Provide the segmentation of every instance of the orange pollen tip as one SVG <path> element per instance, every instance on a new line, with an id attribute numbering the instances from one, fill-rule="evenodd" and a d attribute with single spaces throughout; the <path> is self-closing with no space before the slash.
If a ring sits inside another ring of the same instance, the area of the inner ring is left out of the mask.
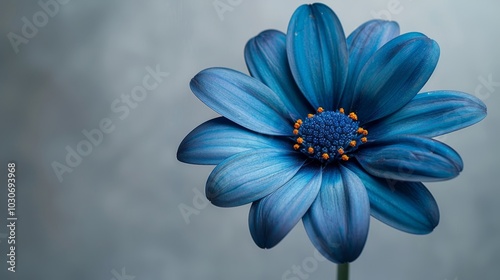
<path id="1" fill-rule="evenodd" d="M 349 115 L 349 119 L 350 118 L 355 121 L 357 121 L 358 120 L 357 115 L 353 112 L 352 111 Z"/>
<path id="2" fill-rule="evenodd" d="M 367 137 L 362 137 L 361 140 L 364 144 L 365 143 L 367 142 Z"/>
<path id="3" fill-rule="evenodd" d="M 368 131 L 367 130 L 363 130 L 362 134 L 363 132 L 363 135 L 367 136 L 365 135 L 368 135 Z"/>
<path id="4" fill-rule="evenodd" d="M 295 130 L 296 129 L 300 128 L 300 124 L 299 123 L 295 123 L 294 126 Z"/>
<path id="5" fill-rule="evenodd" d="M 300 125 L 304 122 L 300 119 L 299 119 L 295 122 L 298 123 Z"/>
<path id="6" fill-rule="evenodd" d="M 318 113 L 322 113 L 324 110 L 322 107 L 318 107 L 317 111 Z"/>
<path id="7" fill-rule="evenodd" d="M 345 154 L 344 153 L 344 151 L 341 147 L 339 150 L 338 148 L 338 153 L 341 155 Z"/>
<path id="8" fill-rule="evenodd" d="M 314 148 L 313 147 L 309 147 L 308 149 L 308 153 L 312 154 L 313 152 L 314 154 Z"/>
<path id="9" fill-rule="evenodd" d="M 360 127 L 361 128 L 358 128 L 357 132 L 358 134 L 362 134 L 364 131 L 364 129 Z"/>
<path id="10" fill-rule="evenodd" d="M 341 159 L 345 161 L 348 161 L 349 159 L 350 158 L 346 155 L 342 155 Z"/>
<path id="11" fill-rule="evenodd" d="M 314 117 L 314 114 L 308 114 L 308 118 L 310 118 Z"/>
<path id="12" fill-rule="evenodd" d="M 304 143 L 303 142 L 303 138 L 302 137 L 298 137 L 297 139 L 297 143 L 300 144 Z"/>
<path id="13" fill-rule="evenodd" d="M 329 159 L 329 155 L 327 153 L 323 153 L 322 156 L 322 157 L 324 160 L 328 160 Z"/>
<path id="14" fill-rule="evenodd" d="M 293 148 L 296 150 L 298 150 L 300 147 L 300 145 L 298 144 L 294 144 Z"/>
<path id="15" fill-rule="evenodd" d="M 298 129 L 294 129 L 293 132 L 293 134 L 297 135 L 299 133 Z"/>
<path id="16" fill-rule="evenodd" d="M 355 142 L 357 141 L 353 140 L 348 144 L 352 147 L 355 147 L 357 143 Z"/>
<path id="17" fill-rule="evenodd" d="M 340 108 L 339 111 L 340 113 L 344 114 L 345 112 L 343 108 Z"/>

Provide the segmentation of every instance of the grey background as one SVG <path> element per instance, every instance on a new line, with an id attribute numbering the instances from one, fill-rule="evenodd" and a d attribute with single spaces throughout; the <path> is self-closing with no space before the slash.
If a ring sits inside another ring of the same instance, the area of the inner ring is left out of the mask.
<path id="1" fill-rule="evenodd" d="M 300 223 L 279 245 L 270 250 L 261 250 L 252 242 L 247 225 L 248 206 L 225 209 L 206 204 L 206 200 L 194 200 L 196 190 L 202 191 L 211 166 L 193 166 L 177 162 L 175 155 L 178 144 L 189 131 L 202 122 L 217 115 L 193 96 L 188 87 L 189 80 L 199 71 L 210 66 L 224 66 L 246 72 L 242 51 L 247 40 L 267 28 L 285 31 L 291 14 L 304 1 L 220 0 L 233 8 L 219 16 L 212 1 L 96 1 L 69 1 L 25 44 L 20 45 L 17 55 L 6 36 L 10 31 L 20 35 L 24 17 L 31 19 L 42 8 L 34 1 L 6 1 L 0 3 L 0 80 L 1 182 L 6 182 L 6 164 L 10 159 L 18 163 L 17 208 L 17 270 L 15 274 L 6 271 L 6 189 L 0 186 L 0 279 L 78 279 L 111 280 L 134 276 L 135 280 L 180 279 L 282 279 L 284 273 L 295 265 L 308 265 L 307 279 L 334 279 L 335 265 L 326 261 L 311 262 L 314 250 Z M 431 235 L 416 236 L 397 231 L 373 219 L 366 247 L 360 258 L 352 264 L 351 279 L 499 279 L 500 239 L 498 168 L 499 85 L 489 89 L 481 86 L 481 78 L 500 82 L 500 57 L 498 53 L 499 1 L 444 1 L 378 0 L 374 1 L 323 1 L 335 10 L 348 34 L 361 23 L 374 17 L 388 17 L 379 11 L 392 9 L 391 19 L 399 21 L 402 32 L 420 31 L 435 39 L 441 46 L 440 63 L 424 90 L 453 89 L 479 95 L 488 106 L 489 116 L 480 124 L 440 138 L 461 153 L 466 167 L 460 177 L 451 181 L 427 184 L 440 205 L 441 223 Z M 103 118 L 111 119 L 115 127 L 71 173 L 65 173 L 60 183 L 50 165 L 55 161 L 64 163 L 68 145 L 74 148 L 84 138 L 82 130 L 96 129 Z M 122 120 L 110 107 L 113 101 L 140 85 L 148 67 L 157 66 L 170 75 Z M 180 212 L 180 205 L 200 208 L 186 223 Z"/>

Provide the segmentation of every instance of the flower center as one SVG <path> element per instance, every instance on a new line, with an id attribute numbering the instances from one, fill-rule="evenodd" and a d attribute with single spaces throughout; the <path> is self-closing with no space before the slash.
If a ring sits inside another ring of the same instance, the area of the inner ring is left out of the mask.
<path id="1" fill-rule="evenodd" d="M 293 147 L 310 157 L 318 160 L 323 163 L 327 163 L 336 160 L 349 160 L 349 154 L 356 150 L 359 145 L 367 142 L 368 131 L 360 127 L 356 114 L 352 112 L 346 116 L 343 107 L 336 111 L 325 111 L 322 107 L 318 107 L 317 114 L 309 114 L 304 120 L 298 119 L 294 125 L 293 133 L 297 135 L 296 142 Z"/>

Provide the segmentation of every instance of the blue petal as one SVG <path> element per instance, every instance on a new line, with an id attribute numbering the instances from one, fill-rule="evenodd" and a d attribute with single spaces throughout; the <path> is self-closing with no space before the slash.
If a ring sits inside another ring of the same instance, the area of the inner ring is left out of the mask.
<path id="1" fill-rule="evenodd" d="M 429 137 L 434 137 L 467 127 L 480 121 L 486 116 L 486 106 L 482 101 L 475 97 L 465 93 L 453 91 L 433 91 L 419 94 L 400 110 L 374 124 L 370 125 L 370 139 L 399 135 L 400 134 L 412 134 Z"/>
<path id="2" fill-rule="evenodd" d="M 349 162 L 346 166 L 360 177 L 366 188 L 370 201 L 371 212 L 372 216 L 389 225 L 395 228 L 409 233 L 418 234 L 426 234 L 431 232 L 439 224 L 439 208 L 433 196 L 423 184 L 419 182 L 411 182 L 386 179 L 375 177 L 368 174 L 360 167 L 356 164 Z"/>
<path id="3" fill-rule="evenodd" d="M 374 19 L 364 23 L 351 33 L 347 39 L 347 48 L 349 52 L 349 70 L 340 106 L 351 113 L 353 105 L 353 101 L 357 99 L 354 90 L 359 74 L 366 63 L 378 49 L 390 40 L 399 35 L 399 25 L 395 22 Z"/>
<path id="4" fill-rule="evenodd" d="M 322 4 L 303 5 L 298 8 L 293 15 L 288 26 L 287 37 L 287 53 L 293 75 L 299 87 L 314 108 L 321 107 L 327 110 L 332 110 L 338 106 L 347 74 L 347 61 L 348 57 L 345 36 L 341 25 L 337 17 L 330 8 Z"/>
<path id="5" fill-rule="evenodd" d="M 177 154 L 178 161 L 195 164 L 218 164 L 225 159 L 235 154 L 252 149 L 261 149 L 272 148 L 276 150 L 282 149 L 285 151 L 291 149 L 291 145 L 286 139 L 278 137 L 272 137 L 254 132 L 246 129 L 234 123 L 223 117 L 219 117 L 208 121 L 202 124 L 189 133 L 180 144 Z"/>
<path id="6" fill-rule="evenodd" d="M 319 194 L 304 217 L 303 222 L 308 235 L 315 247 L 329 260 L 336 263 L 344 263 L 354 261 L 360 254 L 364 246 L 367 237 L 369 226 L 370 212 L 369 199 L 362 181 L 351 171 L 341 166 L 339 167 L 332 167 L 324 170 L 321 188 Z"/>
<path id="7" fill-rule="evenodd" d="M 249 71 L 253 77 L 257 78 L 275 92 L 286 107 L 290 113 L 293 119 L 298 119 L 306 115 L 312 111 L 308 102 L 304 97 L 297 86 L 291 72 L 288 62 L 286 51 L 286 35 L 281 32 L 274 30 L 266 30 L 250 40 L 245 47 L 245 58 Z"/>
<path id="8" fill-rule="evenodd" d="M 295 176 L 284 185 L 269 195 L 253 203 L 249 215 L 249 228 L 254 241 L 260 248 L 272 248 L 282 240 L 305 214 L 316 197 L 320 188 L 322 174 L 320 165 L 310 165 L 308 166 L 303 166 Z"/>
<path id="9" fill-rule="evenodd" d="M 192 90 L 195 95 L 208 106 L 218 113 L 240 125 L 256 132 L 272 135 L 292 135 L 293 127 L 293 121 L 277 95 L 273 91 L 256 79 L 230 69 L 222 68 L 210 68 L 202 71 L 193 78 L 190 84 Z"/>
<path id="10" fill-rule="evenodd" d="M 252 150 L 236 154 L 217 165 L 208 178 L 206 186 L 206 196 L 214 205 L 224 207 L 231 207 L 243 205 L 258 200 L 271 193 L 282 186 L 294 176 L 304 163 L 304 159 L 297 153 L 292 151 L 287 153 L 270 149 L 262 149 L 260 150 Z"/>
<path id="11" fill-rule="evenodd" d="M 359 75 L 355 89 L 355 95 L 359 98 L 354 103 L 354 108 L 362 124 L 384 117 L 398 110 L 408 103 L 418 92 L 428 80 L 436 66 L 439 56 L 439 48 L 436 42 L 419 33 L 408 33 L 399 36 L 390 41 L 378 50 L 367 62 Z"/>
<path id="12" fill-rule="evenodd" d="M 463 170 L 463 163 L 458 153 L 445 144 L 435 140 L 423 137 L 404 135 L 403 136 L 386 138 L 362 145 L 356 153 L 356 158 L 365 170 L 371 174 L 378 177 L 407 181 L 438 181 L 450 179 L 455 177 Z"/>

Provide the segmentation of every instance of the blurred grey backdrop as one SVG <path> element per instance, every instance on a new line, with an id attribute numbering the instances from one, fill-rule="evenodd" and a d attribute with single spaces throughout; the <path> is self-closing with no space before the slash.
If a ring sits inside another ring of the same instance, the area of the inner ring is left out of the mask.
<path id="1" fill-rule="evenodd" d="M 0 130 L 2 135 L 0 201 L 0 279 L 102 280 L 214 279 L 334 279 L 335 265 L 317 258 L 301 223 L 277 246 L 270 250 L 260 250 L 252 241 L 247 224 L 248 206 L 224 210 L 211 205 L 201 195 L 211 166 L 194 166 L 177 162 L 175 155 L 178 144 L 189 131 L 202 122 L 217 115 L 194 97 L 187 84 L 198 71 L 211 66 L 224 66 L 246 72 L 242 50 L 248 39 L 266 29 L 286 30 L 290 15 L 304 1 L 226 0 L 164 0 L 128 1 L 68 0 L 10 1 L 0 3 Z M 441 222 L 434 232 L 426 236 L 416 236 L 397 231 L 373 219 L 367 244 L 362 255 L 352 266 L 351 279 L 428 279 L 433 280 L 500 279 L 500 239 L 500 191 L 496 177 L 499 173 L 498 129 L 500 121 L 499 1 L 417 1 L 407 0 L 323 1 L 336 11 L 347 34 L 372 17 L 399 21 L 402 32 L 421 31 L 437 41 L 442 49 L 439 65 L 424 90 L 453 89 L 471 93 L 484 100 L 488 107 L 488 117 L 480 124 L 439 138 L 459 151 L 465 161 L 465 171 L 455 180 L 427 185 L 440 205 Z M 17 162 L 17 273 L 7 272 L 6 183 L 7 161 Z M 79 148 L 85 157 L 68 156 L 73 166 L 67 166 L 66 157 Z M 302 275 L 286 275 L 294 266 L 301 269 Z M 84 132 L 93 136 L 94 144 L 89 146 Z M 138 101 L 128 99 L 133 93 Z M 183 216 L 180 209 L 191 212 Z M 96 129 L 104 131 L 101 138 Z"/>

